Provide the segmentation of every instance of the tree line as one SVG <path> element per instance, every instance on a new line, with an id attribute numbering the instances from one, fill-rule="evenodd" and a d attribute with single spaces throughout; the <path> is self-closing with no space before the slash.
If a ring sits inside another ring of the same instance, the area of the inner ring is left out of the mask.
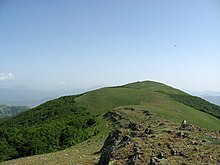
<path id="1" fill-rule="evenodd" d="M 78 105 L 75 101 L 76 96 L 68 96 L 62 97 L 58 99 L 50 101 L 30 110 L 27 111 L 0 124 L 0 161 L 10 160 L 11 159 L 45 153 L 61 150 L 81 142 L 97 134 L 98 130 L 93 126 L 97 124 L 96 118 L 91 114 L 83 107 Z"/>

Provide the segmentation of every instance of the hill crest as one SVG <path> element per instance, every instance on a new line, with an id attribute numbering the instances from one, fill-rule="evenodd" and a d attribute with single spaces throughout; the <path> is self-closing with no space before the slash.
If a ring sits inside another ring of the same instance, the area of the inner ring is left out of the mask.
<path id="1" fill-rule="evenodd" d="M 165 84 L 149 81 L 143 81 L 145 82 L 132 83 L 120 86 L 103 88 L 78 95 L 66 96 L 53 100 L 47 102 L 39 106 L 21 114 L 11 119 L 0 125 L 1 136 L 1 141 L 3 148 L 0 148 L 0 152 L 3 153 L 0 159 L 5 160 L 57 151 L 63 149 L 82 143 L 84 141 L 100 135 L 106 136 L 108 131 L 112 130 L 104 116 L 104 114 L 121 107 L 129 107 L 137 109 L 148 109 L 159 120 L 169 120 L 170 122 L 179 123 L 184 119 L 196 126 L 205 129 L 220 130 L 220 120 L 208 114 L 201 111 L 205 107 L 213 107 L 208 110 L 213 112 L 219 108 L 210 104 L 202 100 L 189 95 L 181 91 L 165 85 Z M 194 104 L 187 104 L 187 99 L 189 98 Z M 200 106 L 196 103 L 203 103 L 203 107 Z M 137 116 L 137 121 L 142 116 Z M 186 99 L 186 102 L 181 101 Z"/>

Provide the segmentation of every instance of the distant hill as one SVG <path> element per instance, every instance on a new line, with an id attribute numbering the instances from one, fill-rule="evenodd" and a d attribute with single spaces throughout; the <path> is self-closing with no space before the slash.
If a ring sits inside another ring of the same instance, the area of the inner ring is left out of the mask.
<path id="1" fill-rule="evenodd" d="M 109 131 L 116 127 L 119 128 L 127 128 L 130 122 L 141 122 L 143 120 L 146 126 L 147 119 L 143 118 L 143 110 L 146 110 L 153 114 L 153 120 L 166 121 L 178 124 L 185 120 L 192 124 L 197 128 L 214 130 L 220 130 L 220 120 L 218 119 L 220 112 L 220 107 L 210 103 L 198 97 L 193 96 L 164 84 L 151 81 L 146 81 L 142 82 L 137 82 L 115 87 L 108 87 L 95 90 L 78 95 L 68 96 L 61 97 L 57 99 L 49 101 L 37 107 L 23 113 L 0 124 L 0 154 L 1 161 L 52 152 L 65 149 L 71 146 L 77 145 L 89 139 L 93 142 L 93 138 L 100 136 L 105 137 Z M 121 115 L 117 115 L 113 112 L 118 108 Z M 113 126 L 109 125 L 109 121 L 114 122 Z M 129 121 L 124 119 L 131 115 Z M 84 147 L 85 152 L 94 152 L 87 150 Z"/>
<path id="2" fill-rule="evenodd" d="M 200 96 L 202 97 L 206 100 L 210 102 L 220 106 L 220 96 Z"/>
<path id="3" fill-rule="evenodd" d="M 193 92 L 189 92 L 192 93 L 194 95 L 201 97 L 210 102 L 220 106 L 220 92 L 215 91 L 211 91 L 197 92 L 193 91 L 195 92 L 191 91 Z"/>
<path id="4" fill-rule="evenodd" d="M 31 108 L 24 106 L 12 106 L 4 105 L 0 105 L 0 118 L 2 118 L 14 116 Z"/>
<path id="5" fill-rule="evenodd" d="M 35 90 L 23 88 L 0 88 L 0 104 L 13 105 L 17 105 L 15 106 L 22 105 L 32 107 L 34 107 L 52 99 L 65 95 L 68 95 L 80 92 L 83 90 L 79 89 L 67 90 L 62 90 L 44 91 Z"/>

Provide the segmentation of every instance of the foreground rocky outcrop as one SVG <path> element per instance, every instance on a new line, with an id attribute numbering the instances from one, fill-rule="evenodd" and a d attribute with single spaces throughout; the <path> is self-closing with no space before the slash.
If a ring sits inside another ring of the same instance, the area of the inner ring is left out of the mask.
<path id="1" fill-rule="evenodd" d="M 108 165 L 112 164 L 121 165 L 136 165 L 143 164 L 147 165 L 174 164 L 220 164 L 220 145 L 219 133 L 214 131 L 203 130 L 200 128 L 195 127 L 191 124 L 184 120 L 179 125 L 166 121 L 150 120 L 146 120 L 146 122 L 137 122 L 131 121 L 124 126 L 124 128 L 114 130 L 109 133 L 100 152 L 100 158 L 97 165 Z M 132 111 L 136 111 L 133 108 Z"/>

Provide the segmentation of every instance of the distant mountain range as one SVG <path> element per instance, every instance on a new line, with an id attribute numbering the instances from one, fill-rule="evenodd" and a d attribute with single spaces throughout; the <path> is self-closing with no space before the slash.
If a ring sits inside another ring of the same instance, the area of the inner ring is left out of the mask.
<path id="1" fill-rule="evenodd" d="M 82 92 L 83 91 L 82 89 L 64 90 L 45 91 L 34 90 L 30 89 L 25 89 L 7 88 L 0 88 L 0 104 L 10 105 L 14 105 L 18 106 L 22 105 L 23 106 L 34 107 L 43 103 L 49 100 L 65 95 L 71 95 Z"/>
<path id="2" fill-rule="evenodd" d="M 190 92 L 191 94 L 201 97 L 206 100 L 217 105 L 220 105 L 220 92 L 214 91 L 205 91 L 203 92 Z"/>
<path id="3" fill-rule="evenodd" d="M 103 85 L 98 85 L 100 86 L 95 86 L 87 89 L 83 89 L 77 88 L 70 90 L 57 90 L 45 91 L 35 90 L 23 88 L 0 88 L 0 104 L 6 105 L 23 106 L 34 107 L 39 105 L 47 101 L 60 97 L 60 96 L 71 95 L 82 93 L 88 91 L 94 90 L 105 86 Z M 187 91 L 193 95 L 201 97 L 208 101 L 217 105 L 220 105 L 220 92 L 212 91 L 196 92 L 198 91 Z"/>
<path id="4" fill-rule="evenodd" d="M 200 96 L 203 98 L 208 101 L 217 105 L 220 105 L 220 96 Z"/>

